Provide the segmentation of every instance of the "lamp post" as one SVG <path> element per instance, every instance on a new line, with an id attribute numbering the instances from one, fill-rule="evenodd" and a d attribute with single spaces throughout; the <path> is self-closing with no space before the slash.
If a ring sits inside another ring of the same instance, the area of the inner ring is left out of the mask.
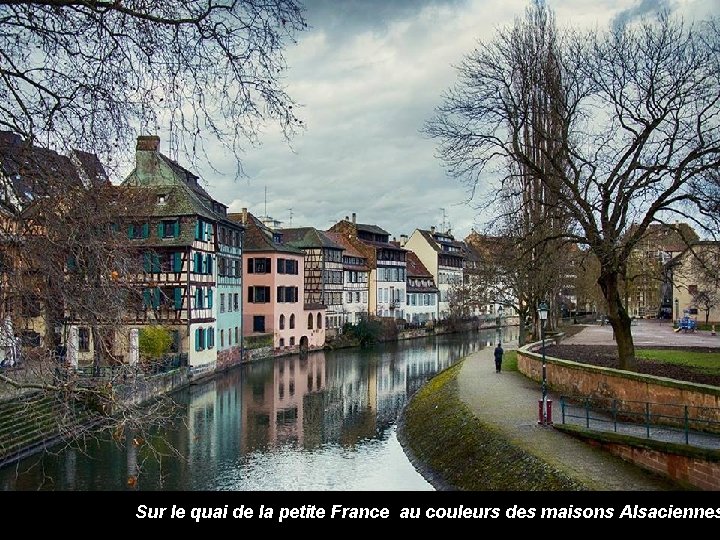
<path id="1" fill-rule="evenodd" d="M 497 328 L 498 339 L 498 343 L 502 343 L 502 324 L 503 306 L 499 305 L 497 312 L 498 313 L 497 322 L 496 328 Z"/>
<path id="2" fill-rule="evenodd" d="M 540 331 L 542 343 L 542 398 L 539 404 L 539 414 L 538 423 L 541 425 L 547 425 L 552 423 L 551 416 L 551 410 L 547 398 L 547 387 L 546 364 L 545 345 L 544 326 L 548 316 L 548 305 L 542 300 L 537 310 L 540 322 Z"/>

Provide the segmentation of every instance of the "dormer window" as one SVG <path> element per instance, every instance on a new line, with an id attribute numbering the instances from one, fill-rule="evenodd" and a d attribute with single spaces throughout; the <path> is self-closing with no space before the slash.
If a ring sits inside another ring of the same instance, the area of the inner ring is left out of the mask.
<path id="1" fill-rule="evenodd" d="M 159 205 L 163 205 L 167 203 L 167 196 L 166 194 L 162 194 L 157 196 L 157 204 Z"/>

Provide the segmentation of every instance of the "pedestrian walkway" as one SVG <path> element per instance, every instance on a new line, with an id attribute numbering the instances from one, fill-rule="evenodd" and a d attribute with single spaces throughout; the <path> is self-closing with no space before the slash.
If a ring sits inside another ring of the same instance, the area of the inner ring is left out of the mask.
<path id="1" fill-rule="evenodd" d="M 459 397 L 483 423 L 494 426 L 520 447 L 593 489 L 602 491 L 633 490 L 649 491 L 678 489 L 677 485 L 663 478 L 647 473 L 638 467 L 552 427 L 538 425 L 538 400 L 542 397 L 540 384 L 517 372 L 496 373 L 492 348 L 479 351 L 466 358 L 458 376 Z M 640 320 L 632 329 L 637 344 L 701 346 L 720 347 L 720 340 L 715 336 L 696 334 L 678 334 L 672 331 L 672 325 Z M 595 325 L 586 327 L 580 333 L 562 342 L 576 344 L 614 344 L 611 327 Z M 548 398 L 553 400 L 555 419 L 559 414 L 560 397 L 549 391 Z"/>

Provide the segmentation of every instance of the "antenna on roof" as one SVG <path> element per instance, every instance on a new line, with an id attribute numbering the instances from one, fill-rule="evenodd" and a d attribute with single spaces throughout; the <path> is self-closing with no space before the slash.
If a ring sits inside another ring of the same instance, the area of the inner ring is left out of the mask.
<path id="1" fill-rule="evenodd" d="M 289 222 L 289 227 L 293 227 L 292 226 L 293 209 L 289 208 L 290 217 Z"/>
<path id="2" fill-rule="evenodd" d="M 267 186 L 265 186 L 264 191 L 264 217 L 266 218 L 268 217 L 267 210 Z"/>
<path id="3" fill-rule="evenodd" d="M 439 208 L 442 212 L 443 218 L 442 223 L 441 230 L 443 234 L 447 232 L 448 228 L 448 225 L 446 221 L 446 213 L 445 208 Z"/>

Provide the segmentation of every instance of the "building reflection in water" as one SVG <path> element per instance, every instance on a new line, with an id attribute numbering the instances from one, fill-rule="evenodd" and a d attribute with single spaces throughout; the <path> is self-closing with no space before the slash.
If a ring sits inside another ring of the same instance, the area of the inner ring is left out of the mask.
<path id="1" fill-rule="evenodd" d="M 237 485 L 236 475 L 253 476 L 244 468 L 253 467 L 259 455 L 268 471 L 273 471 L 272 457 L 283 452 L 283 460 L 292 452 L 322 452 L 331 447 L 357 449 L 386 438 L 407 400 L 428 378 L 452 365 L 459 359 L 485 347 L 493 345 L 494 331 L 466 336 L 421 339 L 384 345 L 372 350 L 347 349 L 334 351 L 320 351 L 249 364 L 231 370 L 179 392 L 176 399 L 185 406 L 179 421 L 144 441 L 127 432 L 124 446 L 108 441 L 84 452 L 62 451 L 55 459 L 44 457 L 42 467 L 34 467 L 20 477 L 12 478 L 7 469 L 0 471 L 0 485 L 5 489 L 37 489 L 41 480 L 32 477 L 41 468 L 58 482 L 46 487 L 57 489 L 214 489 Z M 502 333 L 505 340 L 513 339 L 511 327 Z M 161 446 L 166 449 L 162 460 L 155 459 Z"/>

